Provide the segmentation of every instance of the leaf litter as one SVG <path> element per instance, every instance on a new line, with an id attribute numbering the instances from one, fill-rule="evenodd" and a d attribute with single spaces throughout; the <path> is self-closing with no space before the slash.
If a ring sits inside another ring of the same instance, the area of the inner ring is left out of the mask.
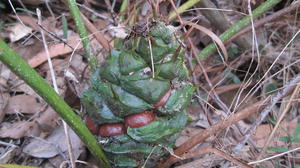
<path id="1" fill-rule="evenodd" d="M 10 163 L 17 159 L 22 161 L 17 163 L 30 163 L 36 158 L 41 158 L 36 166 L 42 166 L 49 165 L 57 167 L 63 163 L 67 157 L 65 144 L 59 140 L 59 136 L 64 137 L 59 118 L 55 112 L 43 102 L 39 96 L 21 80 L 0 64 L 0 141 L 15 144 L 15 146 L 0 145 L 0 163 Z M 66 98 L 73 102 L 72 106 L 80 109 L 80 105 L 76 98 L 88 86 L 87 78 L 89 71 L 86 67 L 86 60 L 82 59 L 81 46 L 78 40 L 78 35 L 71 31 L 72 35 L 66 42 L 78 51 L 74 52 L 65 43 L 48 34 L 50 54 L 52 52 L 54 66 L 62 96 L 76 95 Z M 295 25 L 299 24 L 299 20 L 295 19 L 295 14 L 291 12 L 274 22 L 267 23 L 261 28 L 257 28 L 257 33 L 260 50 L 263 57 L 252 59 L 252 62 L 259 62 L 260 71 L 249 71 L 256 74 L 250 78 L 255 82 L 266 71 L 265 67 L 270 65 L 282 50 L 284 44 L 290 37 L 291 32 L 295 32 Z M 20 15 L 28 30 L 20 33 L 15 33 L 15 37 L 8 39 L 15 50 L 19 53 L 50 83 L 49 71 L 41 41 L 29 35 L 29 28 L 31 33 L 39 29 L 34 16 Z M 193 102 L 193 107 L 191 111 L 193 122 L 182 132 L 182 136 L 178 139 L 176 145 L 179 146 L 195 135 L 202 133 L 213 125 L 226 119 L 226 113 L 219 108 L 215 100 L 210 93 L 205 92 L 209 99 L 202 98 L 205 105 Z M 229 153 L 233 153 L 231 147 L 238 143 L 245 129 L 249 128 L 255 121 L 257 113 L 252 118 L 239 121 L 240 131 L 231 127 L 213 135 L 187 152 L 192 152 L 209 147 L 219 148 Z M 278 115 L 279 111 L 277 108 L 265 123 L 258 126 L 248 145 L 243 146 L 239 155 L 232 154 L 235 157 L 247 161 L 255 160 L 258 148 L 263 146 L 273 126 L 270 121 Z M 266 94 L 258 91 L 245 101 L 241 100 L 249 93 L 250 88 L 245 91 L 246 95 L 239 90 L 227 91 L 226 94 L 220 95 L 221 99 L 227 106 L 236 108 L 235 112 L 250 106 L 256 102 L 266 98 Z M 227 50 L 236 48 L 238 53 L 228 60 L 233 62 L 230 73 L 241 80 L 249 75 L 240 72 L 247 72 L 247 68 L 254 68 L 249 63 L 253 55 L 246 51 L 241 51 L 235 44 L 227 46 Z M 297 125 L 298 111 L 293 107 L 287 117 L 287 122 L 283 122 L 277 136 L 269 146 L 288 147 L 295 147 L 300 144 L 294 142 L 290 143 L 282 142 L 278 138 L 292 135 Z M 205 167 L 225 165 L 234 166 L 222 157 L 211 153 L 196 156 L 189 160 L 178 163 L 177 167 L 197 167 L 201 164 Z M 274 74 L 290 63 L 299 60 L 299 39 L 289 49 L 283 53 L 283 57 L 275 65 L 270 73 Z M 218 71 L 213 71 L 208 74 L 216 88 L 232 84 L 230 80 L 225 77 L 228 71 L 225 67 Z M 295 66 L 291 66 L 287 71 L 274 77 L 268 81 L 274 83 L 280 89 L 291 76 L 296 76 L 300 70 Z M 239 12 L 247 13 L 247 5 L 246 1 L 239 0 L 232 3 L 226 1 L 214 2 L 218 7 L 224 9 L 232 9 Z M 219 32 L 219 28 L 214 26 L 200 13 L 204 11 L 192 11 L 182 15 L 187 21 L 191 16 L 200 18 L 199 24 L 209 28 L 214 32 Z M 62 30 L 59 22 L 45 16 L 44 28 L 58 35 L 63 35 Z M 211 40 L 202 33 L 192 30 L 192 40 L 197 46 L 197 52 Z M 95 17 L 89 13 L 85 13 L 93 23 L 103 30 L 118 25 Z M 150 3 L 145 2 L 141 4 L 142 15 L 134 18 L 138 21 L 146 20 L 152 11 Z M 106 57 L 100 43 L 93 39 L 93 50 L 102 60 Z M 73 152 L 77 155 L 84 153 L 82 145 L 74 136 Z M 205 62 L 205 67 L 218 67 L 217 65 L 222 63 L 218 58 L 214 57 Z M 244 16 L 228 12 L 224 12 L 226 19 L 235 22 Z M 211 89 L 203 78 L 203 72 L 197 72 L 199 82 L 207 91 Z M 168 13 L 170 6 L 166 1 L 160 5 L 161 13 Z M 58 7 L 57 3 L 49 3 L 57 17 L 62 9 Z M 90 2 L 92 8 L 109 16 L 111 15 L 94 7 L 101 5 L 96 2 Z M 278 166 L 283 163 L 265 162 L 266 167 Z M 127 16 L 133 16 L 133 10 L 126 10 Z M 260 1 L 253 1 L 252 7 L 259 5 Z M 74 31 L 74 26 L 71 21 L 69 25 Z M 5 23 L 12 23 L 11 20 L 5 19 Z M 105 38 L 111 40 L 109 35 L 105 34 Z M 273 151 L 268 151 L 268 154 L 277 154 Z M 279 160 L 286 161 L 285 157 L 280 157 Z M 14 14 L 10 14 L 12 18 L 16 18 Z M 124 24 L 130 23 L 129 18 Z M 242 103 L 235 107 L 236 102 Z M 17 12 L 22 15 L 27 12 Z M 51 144 L 61 144 L 55 147 Z M 119 33 L 125 34 L 123 30 Z M 66 15 L 70 22 L 70 17 Z M 21 150 L 23 154 L 19 156 Z M 277 11 L 273 10 L 270 14 Z"/>

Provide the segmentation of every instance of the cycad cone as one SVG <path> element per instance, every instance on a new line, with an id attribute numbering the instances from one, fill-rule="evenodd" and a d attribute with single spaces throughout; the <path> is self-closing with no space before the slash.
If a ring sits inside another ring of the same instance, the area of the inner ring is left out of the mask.
<path id="1" fill-rule="evenodd" d="M 122 127 L 122 132 L 115 136 L 111 136 L 100 133 L 99 139 L 106 142 L 102 146 L 114 167 L 139 167 L 145 164 L 147 168 L 154 166 L 157 160 L 168 153 L 165 149 L 174 147 L 174 143 L 178 136 L 178 132 L 184 128 L 187 122 L 187 117 L 184 110 L 190 101 L 195 88 L 194 86 L 187 82 L 188 72 L 183 59 L 184 51 L 180 45 L 172 29 L 168 26 L 161 22 L 153 22 L 145 32 L 144 35 L 134 35 L 128 39 L 124 40 L 122 46 L 112 50 L 106 61 L 92 77 L 92 87 L 83 94 L 81 99 L 86 110 L 93 122 L 109 133 L 110 125 L 118 125 Z M 136 128 L 130 127 L 130 123 L 124 121 L 133 122 L 125 119 L 126 117 L 145 116 L 145 111 L 156 116 L 146 124 Z M 149 155 L 151 159 L 146 160 Z"/>

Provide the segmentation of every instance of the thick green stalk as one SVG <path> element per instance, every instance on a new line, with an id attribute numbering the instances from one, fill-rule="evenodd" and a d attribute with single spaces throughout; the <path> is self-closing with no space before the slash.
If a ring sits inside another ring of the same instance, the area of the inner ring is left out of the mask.
<path id="1" fill-rule="evenodd" d="M 77 31 L 82 39 L 82 42 L 84 47 L 85 53 L 86 58 L 87 56 L 88 61 L 93 72 L 96 70 L 98 63 L 98 61 L 96 57 L 92 54 L 91 55 L 90 41 L 88 37 L 88 34 L 83 22 L 80 12 L 76 4 L 76 1 L 74 0 L 68 0 L 68 6 L 73 17 L 76 27 Z"/>
<path id="2" fill-rule="evenodd" d="M 236 23 L 219 36 L 220 39 L 224 42 L 230 39 L 230 38 L 241 30 L 249 24 L 251 20 L 250 16 L 247 16 L 243 18 L 243 19 Z M 252 12 L 253 19 L 257 18 L 280 2 L 282 1 L 280 0 L 269 0 L 263 3 Z M 216 51 L 216 47 L 214 43 L 211 43 L 202 50 L 199 54 L 199 58 L 202 60 L 206 58 L 212 54 Z"/>
<path id="3" fill-rule="evenodd" d="M 101 149 L 100 145 L 81 120 L 65 102 L 43 78 L 33 69 L 32 69 L 24 59 L 10 48 L 4 41 L 0 39 L 0 59 L 5 65 L 9 67 L 11 71 L 12 71 L 21 78 L 51 106 L 63 119 L 76 133 L 86 145 L 91 152 L 94 156 L 105 168 L 109 168 L 111 167 L 105 155 Z"/>

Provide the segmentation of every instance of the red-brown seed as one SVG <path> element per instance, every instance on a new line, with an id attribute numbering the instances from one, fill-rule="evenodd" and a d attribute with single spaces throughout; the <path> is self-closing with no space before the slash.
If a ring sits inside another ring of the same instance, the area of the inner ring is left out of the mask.
<path id="1" fill-rule="evenodd" d="M 145 111 L 145 112 L 135 114 L 127 116 L 126 118 L 125 116 L 125 127 L 138 128 L 146 125 L 150 123 L 154 120 L 156 119 L 155 114 L 153 112 L 149 111 Z"/>
<path id="2" fill-rule="evenodd" d="M 86 124 L 87 128 L 91 131 L 92 134 L 97 135 L 99 127 L 100 126 L 95 123 L 94 122 L 89 115 L 87 115 L 86 120 Z"/>
<path id="3" fill-rule="evenodd" d="M 154 104 L 154 107 L 157 108 L 165 105 L 171 94 L 172 90 L 171 87 L 162 97 L 158 102 Z"/>
<path id="4" fill-rule="evenodd" d="M 99 135 L 103 137 L 111 136 L 115 136 L 119 135 L 124 134 L 125 130 L 124 124 L 120 123 L 106 123 L 108 124 L 104 124 L 100 126 L 98 134 Z"/>

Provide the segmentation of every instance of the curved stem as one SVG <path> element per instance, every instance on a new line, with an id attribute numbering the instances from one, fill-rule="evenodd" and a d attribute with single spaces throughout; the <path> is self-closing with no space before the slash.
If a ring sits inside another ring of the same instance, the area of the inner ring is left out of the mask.
<path id="1" fill-rule="evenodd" d="M 5 65 L 9 67 L 11 71 L 12 71 L 22 79 L 36 92 L 50 105 L 77 134 L 85 144 L 97 160 L 106 168 L 111 168 L 110 164 L 96 139 L 93 136 L 85 125 L 81 120 L 65 102 L 54 90 L 34 69 L 32 69 L 24 59 L 10 48 L 4 41 L 0 39 L 0 59 Z"/>

